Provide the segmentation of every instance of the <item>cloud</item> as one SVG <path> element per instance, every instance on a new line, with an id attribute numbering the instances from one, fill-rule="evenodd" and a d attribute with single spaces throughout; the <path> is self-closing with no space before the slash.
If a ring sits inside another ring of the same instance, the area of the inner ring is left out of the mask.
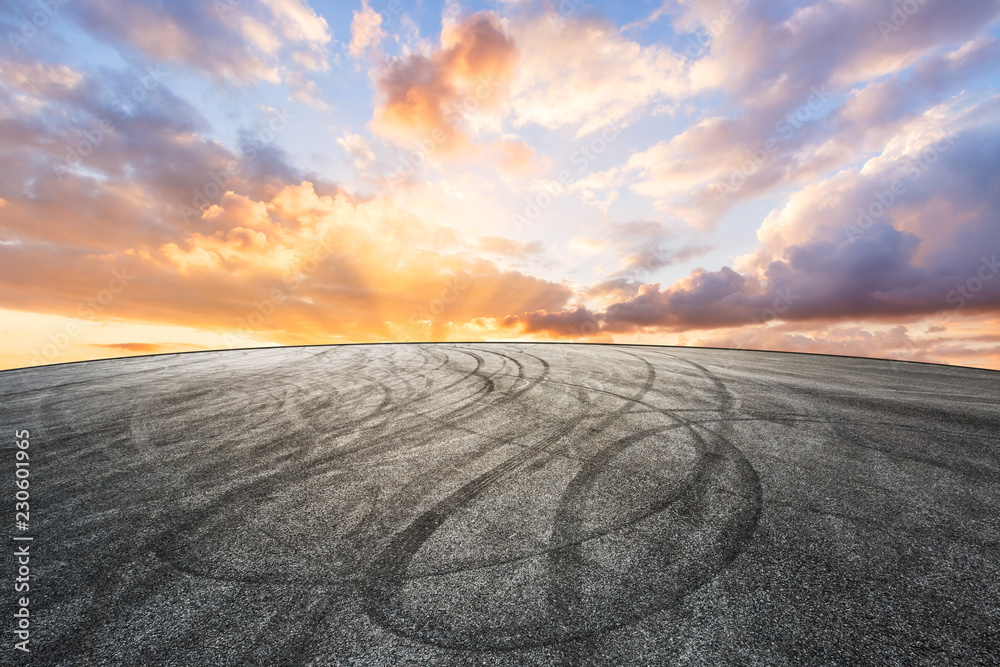
<path id="1" fill-rule="evenodd" d="M 542 254 L 545 248 L 540 241 L 526 242 L 499 236 L 481 236 L 476 241 L 476 246 L 481 252 L 516 258 L 524 258 Z"/>
<path id="2" fill-rule="evenodd" d="M 503 325 L 510 327 L 520 325 L 522 332 L 526 334 L 543 334 L 556 338 L 574 338 L 589 337 L 600 332 L 600 323 L 599 316 L 581 305 L 573 310 L 549 312 L 544 309 L 526 313 L 519 316 L 511 316 L 503 319 Z"/>
<path id="3" fill-rule="evenodd" d="M 0 72 L 3 76 L 4 86 L 39 99 L 67 98 L 77 92 L 84 81 L 84 74 L 78 70 L 63 64 L 32 61 L 5 60 L 0 63 Z"/>
<path id="4" fill-rule="evenodd" d="M 707 252 L 709 248 L 701 244 L 679 244 L 676 232 L 661 222 L 644 220 L 598 225 L 596 236 L 583 236 L 572 239 L 571 245 L 591 253 L 610 251 L 614 253 L 617 261 L 609 279 L 635 279 L 655 272 L 662 268 L 681 262 L 687 261 Z"/>
<path id="5" fill-rule="evenodd" d="M 168 3 L 148 0 L 94 0 L 86 3 L 72 3 L 65 9 L 92 35 L 117 47 L 128 55 L 137 52 L 150 59 L 164 63 L 179 63 L 208 77 L 217 84 L 272 82 L 284 81 L 291 86 L 297 98 L 319 104 L 307 74 L 327 71 L 328 45 L 331 37 L 326 20 L 301 0 L 219 0 L 215 2 L 203 2 L 199 0 L 172 0 Z"/>
<path id="6" fill-rule="evenodd" d="M 836 89 L 863 80 L 871 80 L 906 69 L 935 50 L 957 45 L 990 24 L 1000 13 L 1000 7 L 991 0 L 971 0 L 958 13 L 948 0 L 925 0 L 897 30 L 885 32 L 879 22 L 891 22 L 895 6 L 878 3 L 842 2 L 815 2 L 803 5 L 773 2 L 735 2 L 733 19 L 718 26 L 724 7 L 717 3 L 690 2 L 674 25 L 694 37 L 712 30 L 703 53 L 697 53 L 698 59 L 690 74 L 695 88 L 725 88 L 727 95 L 741 99 L 741 107 L 775 114 L 804 98 L 812 87 L 826 85 Z"/>
<path id="7" fill-rule="evenodd" d="M 505 173 L 518 176 L 536 173 L 549 164 L 551 160 L 539 157 L 535 149 L 525 142 L 518 140 L 503 140 L 492 143 L 492 149 L 498 155 L 497 163 Z"/>
<path id="8" fill-rule="evenodd" d="M 372 127 L 375 133 L 403 145 L 417 141 L 434 142 L 443 154 L 452 154 L 471 147 L 468 123 L 477 115 L 500 113 L 506 97 L 504 88 L 511 76 L 518 56 L 513 40 L 507 35 L 495 13 L 479 12 L 458 23 L 446 23 L 442 32 L 440 46 L 428 55 L 417 53 L 390 59 L 377 74 L 376 84 L 381 97 L 372 121 Z"/>
<path id="9" fill-rule="evenodd" d="M 612 303 L 629 299 L 636 295 L 642 285 L 640 281 L 623 278 L 613 278 L 589 285 L 581 295 L 590 302 L 598 303 L 606 306 Z"/>
<path id="10" fill-rule="evenodd" d="M 341 147 L 352 159 L 354 166 L 359 170 L 365 168 L 375 161 L 376 157 L 374 152 L 368 140 L 362 136 L 355 134 L 347 134 L 337 139 L 338 143 Z"/>
<path id="11" fill-rule="evenodd" d="M 358 59 L 371 56 L 377 53 L 381 41 L 388 35 L 382 27 L 382 15 L 371 8 L 367 0 L 363 0 L 361 11 L 354 10 L 351 26 L 351 39 L 348 47 L 349 53 L 353 58 Z"/>
<path id="12" fill-rule="evenodd" d="M 798 8 L 766 7 L 756 2 L 744 7 L 729 24 L 718 23 L 722 9 L 712 3 L 691 5 L 674 24 L 691 33 L 686 51 L 694 59 L 687 72 L 693 95 L 720 94 L 727 102 L 702 115 L 680 133 L 632 155 L 625 167 L 635 193 L 654 199 L 659 211 L 668 212 L 698 228 L 709 229 L 736 203 L 782 188 L 811 182 L 881 146 L 922 110 L 942 102 L 988 71 L 1000 52 L 1000 44 L 981 30 L 1000 13 L 995 3 L 976 2 L 967 15 L 940 17 L 946 25 L 939 31 L 929 29 L 931 17 L 949 12 L 946 4 L 928 0 L 898 34 L 882 40 L 877 24 L 886 9 L 876 3 L 818 3 Z"/>
<path id="13" fill-rule="evenodd" d="M 517 74 L 512 84 L 514 125 L 537 124 L 552 130 L 567 126 L 575 128 L 577 137 L 623 121 L 656 100 L 678 97 L 687 89 L 682 59 L 666 47 L 657 45 L 645 46 L 625 38 L 613 24 L 597 17 L 571 18 L 554 21 L 542 14 L 513 21 L 512 32 L 521 53 Z"/>
<path id="14" fill-rule="evenodd" d="M 285 154 L 272 145 L 259 143 L 259 133 L 249 133 L 256 119 L 248 121 L 248 134 L 241 134 L 240 146 L 231 148 L 201 135 L 211 132 L 207 121 L 189 104 L 175 95 L 158 70 L 104 70 L 98 75 L 62 66 L 35 66 L 0 60 L 0 68 L 7 75 L 0 84 L 0 110 L 28 94 L 39 95 L 37 110 L 28 116 L 0 114 L 0 197 L 5 200 L 2 238 L 33 253 L 48 245 L 59 260 L 78 255 L 110 256 L 143 244 L 154 248 L 175 241 L 201 223 L 202 210 L 220 201 L 224 191 L 264 197 L 281 183 L 300 181 L 305 175 L 288 165 Z M 281 110 L 261 109 L 259 125 L 272 133 Z M 319 189 L 330 188 L 323 180 L 313 179 Z"/>
<path id="15" fill-rule="evenodd" d="M 158 234 L 134 235 L 127 240 L 133 246 L 97 254 L 62 244 L 27 241 L 16 249 L 0 245 L 0 282 L 4 307 L 18 308 L 30 303 L 34 311 L 76 316 L 81 306 L 105 288 L 116 270 L 129 276 L 128 286 L 102 307 L 101 318 L 125 317 L 135 321 L 172 324 L 225 333 L 241 329 L 256 340 L 292 343 L 336 336 L 358 341 L 441 338 L 490 318 L 504 318 L 510 311 L 561 310 L 573 294 L 569 287 L 503 268 L 472 254 L 450 228 L 421 220 L 384 198 L 357 201 L 342 192 L 320 196 L 311 182 L 285 186 L 265 200 L 228 192 L 219 203 L 204 212 L 197 231 L 176 230 L 171 241 L 160 243 Z M 500 239 L 484 239 L 481 246 L 494 251 L 533 253 L 536 247 Z M 70 214 L 69 225 L 79 221 Z"/>
<path id="16" fill-rule="evenodd" d="M 820 325 L 814 328 L 804 328 L 800 325 L 783 324 L 779 326 L 734 329 L 724 334 L 697 333 L 688 340 L 688 344 L 698 346 L 829 354 L 859 357 L 897 359 L 913 361 L 975 366 L 1000 369 L 1000 345 L 978 345 L 977 337 L 973 335 L 960 339 L 920 336 L 910 327 L 903 325 L 880 327 L 845 324 Z M 977 330 L 990 330 L 996 326 L 996 320 L 967 323 Z"/>
<path id="17" fill-rule="evenodd" d="M 727 266 L 715 271 L 700 268 L 663 289 L 658 283 L 635 286 L 629 281 L 601 285 L 595 296 L 627 295 L 593 316 L 601 322 L 600 333 L 679 332 L 688 330 L 747 326 L 767 321 L 802 322 L 862 321 L 888 322 L 955 313 L 970 314 L 995 312 L 1000 306 L 1000 269 L 996 222 L 1000 217 L 1000 190 L 997 183 L 1000 149 L 1000 97 L 977 98 L 964 94 L 910 122 L 860 169 L 847 169 L 792 194 L 783 206 L 770 214 L 759 231 L 761 249 L 738 260 L 738 270 Z M 659 231 L 639 223 L 607 238 L 610 245 L 620 238 L 649 236 Z M 557 321 L 578 311 L 568 310 L 561 313 L 546 312 L 547 321 Z M 643 256 L 624 254 L 632 263 Z"/>
<path id="18" fill-rule="evenodd" d="M 578 137 L 625 119 L 658 99 L 680 95 L 686 88 L 681 60 L 666 47 L 642 45 L 624 38 L 612 24 L 592 17 L 564 20 L 556 26 L 546 15 L 524 16 L 503 25 L 493 12 L 481 12 L 459 22 L 446 19 L 439 47 L 426 54 L 420 51 L 389 60 L 378 74 L 376 83 L 382 97 L 371 124 L 377 133 L 400 144 L 430 139 L 436 130 L 442 134 L 436 141 L 446 154 L 470 150 L 476 129 L 486 127 L 497 128 L 500 120 L 510 117 L 516 127 L 532 123 L 551 129 L 575 125 Z M 522 143 L 498 142 L 494 147 L 501 151 L 501 165 L 512 171 L 528 168 L 530 148 Z M 626 97 L 620 94 L 624 86 L 630 91 Z M 616 195 L 609 195 L 608 206 Z"/>

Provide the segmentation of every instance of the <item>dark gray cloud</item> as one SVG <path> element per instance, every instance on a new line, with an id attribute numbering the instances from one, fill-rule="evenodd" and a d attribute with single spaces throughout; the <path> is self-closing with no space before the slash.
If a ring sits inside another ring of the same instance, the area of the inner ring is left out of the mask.
<path id="1" fill-rule="evenodd" d="M 888 321 L 952 313 L 990 313 L 1000 308 L 1000 153 L 1000 125 L 995 120 L 1000 100 L 991 97 L 965 114 L 968 125 L 908 156 L 885 156 L 880 167 L 864 172 L 845 172 L 797 195 L 805 205 L 796 207 L 784 227 L 778 224 L 776 256 L 761 263 L 759 273 L 741 273 L 727 266 L 715 271 L 700 270 L 666 288 L 618 279 L 592 287 L 591 296 L 628 295 L 609 305 L 603 313 L 583 313 L 579 310 L 528 314 L 510 321 L 527 331 L 578 332 L 582 316 L 601 323 L 600 333 L 648 330 L 675 331 L 742 326 L 774 319 L 788 322 L 862 320 Z"/>

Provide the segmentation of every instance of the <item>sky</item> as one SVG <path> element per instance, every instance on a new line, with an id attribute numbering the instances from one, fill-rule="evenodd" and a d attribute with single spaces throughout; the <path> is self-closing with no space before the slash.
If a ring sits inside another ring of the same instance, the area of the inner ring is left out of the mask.
<path id="1" fill-rule="evenodd" d="M 0 19 L 0 369 L 158 352 L 285 345 L 398 341 L 565 341 L 665 344 L 799 351 L 935 362 L 1000 369 L 1000 0 L 641 1 L 613 2 L 510 0 L 492 2 L 243 0 L 4 0 Z"/>

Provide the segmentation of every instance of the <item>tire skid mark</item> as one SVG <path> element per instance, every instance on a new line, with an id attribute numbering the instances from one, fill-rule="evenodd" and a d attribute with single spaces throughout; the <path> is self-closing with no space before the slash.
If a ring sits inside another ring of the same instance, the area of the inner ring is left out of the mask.
<path id="1" fill-rule="evenodd" d="M 661 511 L 673 503 L 681 496 L 682 492 L 676 492 L 658 505 L 657 509 L 650 510 L 628 520 L 610 524 L 600 529 L 594 529 L 573 537 L 560 536 L 562 539 L 552 539 L 552 544 L 545 548 L 515 556 L 491 559 L 479 559 L 474 562 L 460 563 L 454 566 L 420 574 L 411 574 L 407 576 L 408 580 L 435 578 L 458 573 L 468 572 L 521 562 L 545 555 L 556 554 L 582 544 L 593 541 L 640 522 Z M 630 444 L 640 441 L 652 435 L 659 434 L 667 430 L 685 428 L 685 425 L 672 425 L 665 428 L 657 427 L 630 435 L 623 439 Z M 538 450 L 557 455 L 550 450 Z"/>
<path id="2" fill-rule="evenodd" d="M 353 642 L 371 642 L 352 654 L 360 664 L 411 655 L 424 662 L 589 663 L 601 657 L 602 633 L 656 619 L 623 640 L 637 639 L 650 628 L 669 632 L 669 615 L 654 617 L 727 570 L 754 537 L 764 505 L 758 475 L 734 441 L 760 455 L 739 424 L 779 424 L 789 436 L 822 434 L 814 441 L 860 461 L 883 456 L 933 477 L 941 467 L 961 475 L 967 464 L 947 465 L 927 454 L 944 451 L 931 438 L 973 438 L 991 445 L 991 432 L 958 421 L 901 423 L 906 414 L 850 413 L 850 391 L 841 399 L 754 377 L 745 365 L 732 374 L 723 363 L 645 348 L 543 347 L 561 354 L 552 379 L 549 362 L 514 344 L 372 346 L 219 353 L 178 368 L 185 359 L 137 360 L 115 377 L 105 368 L 79 368 L 83 381 L 16 392 L 15 407 L 45 423 L 51 455 L 45 469 L 52 516 L 72 520 L 60 533 L 75 541 L 85 593 L 52 591 L 67 620 L 53 639 L 64 664 L 117 659 L 149 663 L 204 658 L 212 647 L 197 643 L 234 635 L 217 617 L 224 604 L 234 604 L 250 622 L 243 645 L 226 645 L 233 663 L 318 664 Z M 528 542 L 503 544 L 504 532 L 477 531 L 451 559 L 449 540 L 481 516 L 508 525 L 498 508 L 542 508 L 545 522 L 528 524 Z M 110 642 L 137 636 L 122 629 L 122 617 L 139 628 L 160 613 L 182 609 L 168 597 L 181 585 L 208 591 L 213 582 L 222 585 L 164 635 L 141 629 L 139 636 L 157 640 L 139 647 Z M 866 518 L 780 497 L 768 504 L 864 524 Z M 634 574 L 628 557 L 637 555 L 650 580 L 637 601 L 628 597 Z M 875 425 L 923 438 L 923 448 L 908 452 L 904 438 L 873 433 Z M 110 406 L 105 411 L 73 416 L 73 406 L 86 396 Z M 219 409 L 182 431 L 178 420 L 205 405 Z M 646 366 L 646 379 L 630 377 L 635 364 L 605 359 L 620 351 Z M 82 483 L 66 471 L 85 466 L 101 468 L 98 477 Z M 899 489 L 881 478 L 853 482 L 879 492 Z M 125 525 L 97 548 L 95 540 L 109 521 Z M 280 523 L 294 504 L 315 514 Z M 506 613 L 467 615 L 452 611 L 477 607 Z M 707 536 L 694 551 L 683 546 L 689 535 Z M 605 567 L 593 554 L 625 554 Z M 507 500 L 533 488 L 543 493 L 537 498 Z M 689 394 L 705 407 L 684 407 Z M 645 454 L 656 470 L 641 469 Z M 62 557 L 68 543 L 51 547 Z"/>
<path id="3" fill-rule="evenodd" d="M 190 513 L 190 519 L 182 526 L 177 526 L 166 532 L 174 533 L 179 532 L 186 533 L 224 513 L 226 507 L 240 506 L 240 497 L 268 497 L 271 488 L 279 488 L 290 481 L 296 473 L 292 471 L 275 471 L 272 475 L 251 482 L 227 492 L 210 504 Z M 171 564 L 179 570 L 189 574 L 222 581 L 232 581 L 251 582 L 263 580 L 259 574 L 249 577 L 226 575 L 218 576 L 178 562 L 177 549 L 169 548 L 156 549 L 157 556 L 163 561 Z M 338 448 L 311 461 L 311 466 L 314 473 L 325 471 L 328 465 L 356 453 L 364 452 L 370 455 L 377 453 L 377 450 L 390 450 L 396 445 L 391 441 L 387 441 L 379 446 L 364 446 L 348 449 Z M 425 436 L 420 442 L 425 445 L 434 441 L 438 429 L 430 421 L 425 429 Z M 408 485 L 396 492 L 401 497 L 407 498 L 407 503 L 414 503 L 413 487 Z M 482 367 L 484 360 L 478 355 L 472 354 L 478 361 L 475 373 Z M 480 453 L 476 458 L 490 454 L 490 449 Z M 360 525 L 355 534 L 360 535 L 363 529 Z M 462 378 L 452 384 L 460 384 Z M 435 489 L 431 488 L 427 490 L 430 494 Z M 339 580 L 335 578 L 326 582 Z"/>
<path id="4" fill-rule="evenodd" d="M 374 568 L 382 584 L 369 611 L 377 621 L 390 624 L 390 629 L 408 636 L 442 646 L 475 650 L 519 648 L 565 642 L 621 625 L 621 619 L 600 627 L 567 632 L 553 632 L 550 628 L 519 627 L 497 640 L 497 628 L 490 628 L 490 640 L 484 644 L 484 637 L 478 634 L 459 636 L 405 617 L 399 600 L 404 582 L 418 579 L 406 572 L 414 556 L 447 519 L 482 493 L 484 488 L 498 482 L 528 462 L 535 453 L 533 449 L 509 459 L 503 464 L 474 480 L 425 513 L 396 537 L 381 557 L 381 563 Z M 689 492 L 692 486 L 704 486 L 705 469 L 728 457 L 716 454 L 706 457 L 694 473 L 695 483 L 665 500 L 634 520 L 593 534 L 569 539 L 568 507 L 573 500 L 580 501 L 571 491 L 563 496 L 549 549 L 515 558 L 487 561 L 475 567 L 463 567 L 423 574 L 419 578 L 440 577 L 455 573 L 504 565 L 545 555 L 558 567 L 580 561 L 576 551 L 584 544 L 636 523 L 661 512 Z M 626 437 L 587 461 L 570 483 L 571 488 L 585 489 L 589 486 L 588 477 L 593 477 L 629 444 L 664 429 L 656 427 L 636 437 Z M 625 404 L 604 417 L 595 428 L 600 432 L 620 415 L 629 411 L 654 387 L 656 376 L 655 368 L 646 360 L 627 352 L 646 366 L 646 380 L 635 396 L 619 396 Z M 549 594 L 551 604 L 561 608 L 563 622 L 575 600 L 566 599 L 574 590 L 573 579 L 551 576 L 549 581 L 556 582 L 557 594 Z M 756 483 L 757 507 L 749 528 L 741 531 L 740 537 L 750 536 L 759 514 L 759 482 Z M 671 414 L 668 410 L 658 409 L 662 413 L 682 422 L 677 427 L 690 427 L 690 421 Z M 722 402 L 723 411 L 731 410 L 732 398 L 726 390 Z M 756 474 L 746 475 L 746 467 L 752 469 L 744 458 L 740 479 L 756 478 Z M 734 549 L 723 557 L 724 566 L 738 555 L 738 549 Z M 385 578 L 385 569 L 395 564 L 391 577 Z M 596 391 L 591 387 L 577 385 L 582 392 Z M 694 432 L 696 439 L 704 444 L 702 436 Z"/>
<path id="5" fill-rule="evenodd" d="M 545 438 L 535 446 L 510 457 L 495 467 L 473 479 L 420 515 L 401 531 L 396 534 L 373 562 L 369 572 L 368 599 L 367 611 L 372 618 L 388 629 L 413 637 L 413 622 L 401 613 L 400 595 L 403 582 L 407 579 L 406 572 L 413 558 L 422 546 L 451 515 L 477 497 L 490 486 L 536 457 L 545 455 L 544 446 L 565 436 L 577 426 L 574 422 L 568 422 L 559 430 Z"/>
<path id="6" fill-rule="evenodd" d="M 431 482 L 436 481 L 440 482 L 441 477 L 448 476 L 448 469 L 437 473 L 438 477 L 432 480 L 427 478 L 416 479 L 403 487 L 397 492 L 397 496 L 402 499 L 402 503 L 408 506 L 412 506 L 415 498 L 420 499 L 436 491 Z M 555 434 L 543 440 L 540 444 L 523 446 L 529 453 L 541 450 L 549 440 L 555 439 L 574 425 L 577 417 L 559 419 L 552 427 L 556 429 Z M 459 464 L 469 466 L 492 454 L 495 448 L 488 442 L 481 446 L 452 466 L 452 469 Z M 437 437 L 441 424 L 449 425 L 455 418 L 449 414 L 447 419 L 440 417 L 429 423 L 429 428 L 425 437 L 419 440 L 417 447 L 432 443 Z M 528 391 L 536 385 L 531 385 L 518 391 L 514 398 Z M 585 398 L 582 394 L 576 398 L 586 407 L 587 403 Z M 491 442 L 495 443 L 498 438 L 492 438 Z M 394 509 L 390 504 L 389 509 Z M 424 493 L 419 491 L 425 489 Z"/>
<path id="7" fill-rule="evenodd" d="M 757 505 L 749 526 L 744 526 L 739 535 L 747 537 L 752 533 L 760 514 L 759 481 L 742 454 L 723 439 L 713 445 L 706 441 L 695 429 L 691 421 L 665 408 L 658 408 L 658 412 L 678 422 L 675 426 L 686 427 L 697 443 L 700 456 L 688 483 L 646 512 L 642 519 L 658 514 L 683 499 L 687 499 L 685 515 L 690 519 L 697 516 L 696 501 L 707 493 L 709 485 L 718 474 L 722 461 L 731 461 L 743 470 L 739 482 L 750 482 L 750 488 L 745 488 L 734 500 L 743 501 L 756 490 L 757 498 L 750 501 Z M 601 473 L 610 466 L 614 459 L 641 440 L 625 438 L 601 448 L 571 480 L 560 501 L 552 541 L 558 543 L 567 541 L 584 519 L 576 515 L 586 504 L 586 499 Z M 554 553 L 557 562 L 563 566 L 562 582 L 558 576 L 551 577 L 551 581 L 557 582 L 561 591 L 580 590 L 572 584 L 580 581 L 585 562 L 582 546 L 587 542 L 579 540 L 574 549 Z M 647 615 L 666 606 L 665 602 L 676 602 L 697 588 L 693 587 L 656 604 L 647 604 L 645 610 L 633 609 L 631 617 L 618 617 L 595 628 L 582 627 L 572 634 L 571 638 L 581 638 L 593 633 L 635 622 Z M 733 398 L 722 383 L 701 366 L 693 364 L 713 380 L 721 400 L 718 410 L 724 414 L 731 413 Z M 647 369 L 647 382 L 637 396 L 631 399 L 634 404 L 645 404 L 641 401 L 653 387 L 656 371 L 650 361 L 630 352 L 625 353 L 643 362 Z M 729 564 L 739 553 L 738 548 L 723 552 L 719 569 Z M 571 608 L 582 604 L 580 598 L 564 599 L 563 605 Z M 698 579 L 698 587 L 713 578 L 715 574 Z M 670 426 L 655 431 L 663 434 Z"/>

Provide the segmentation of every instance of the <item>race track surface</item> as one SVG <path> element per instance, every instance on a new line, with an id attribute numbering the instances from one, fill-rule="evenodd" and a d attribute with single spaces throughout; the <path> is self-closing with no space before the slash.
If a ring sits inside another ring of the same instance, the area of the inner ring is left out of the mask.
<path id="1" fill-rule="evenodd" d="M 484 343 L 311 347 L 185 354 L 84 363 L 0 373 L 4 510 L 13 537 L 14 430 L 31 430 L 32 656 L 34 664 L 280 665 L 997 664 L 1000 648 L 1000 373 L 962 368 L 806 355 L 664 347 Z M 26 664 L 12 649 L 15 561 L 9 554 L 2 561 L 3 664 Z"/>

